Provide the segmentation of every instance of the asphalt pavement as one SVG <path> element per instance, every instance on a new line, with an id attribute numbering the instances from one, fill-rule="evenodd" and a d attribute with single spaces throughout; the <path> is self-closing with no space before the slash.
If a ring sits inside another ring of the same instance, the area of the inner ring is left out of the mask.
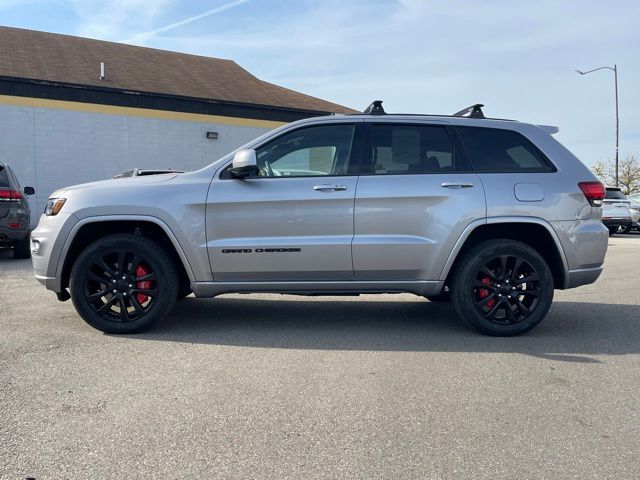
<path id="1" fill-rule="evenodd" d="M 518 338 L 492 338 L 477 333 L 456 318 L 451 307 L 409 295 L 365 295 L 358 297 L 303 297 L 272 295 L 228 295 L 214 299 L 187 298 L 152 332 L 128 336 L 108 336 L 89 327 L 76 314 L 70 302 L 61 303 L 33 279 L 29 261 L 13 261 L 10 251 L 0 251 L 0 479 L 170 478 L 272 479 L 638 479 L 640 472 L 640 234 L 611 237 L 604 274 L 594 285 L 557 293 L 550 315 L 536 330 Z"/>

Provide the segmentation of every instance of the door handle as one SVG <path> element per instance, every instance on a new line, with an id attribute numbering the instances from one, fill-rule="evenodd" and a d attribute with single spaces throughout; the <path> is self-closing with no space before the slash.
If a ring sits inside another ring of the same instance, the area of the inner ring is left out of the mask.
<path id="1" fill-rule="evenodd" d="M 336 185 L 325 184 L 321 185 L 317 185 L 313 187 L 314 190 L 319 191 L 342 191 L 347 190 L 347 186 L 343 185 Z"/>
<path id="2" fill-rule="evenodd" d="M 441 187 L 448 188 L 460 189 L 461 188 L 471 188 L 475 185 L 473 183 L 463 182 L 443 182 L 442 184 L 441 182 Z"/>

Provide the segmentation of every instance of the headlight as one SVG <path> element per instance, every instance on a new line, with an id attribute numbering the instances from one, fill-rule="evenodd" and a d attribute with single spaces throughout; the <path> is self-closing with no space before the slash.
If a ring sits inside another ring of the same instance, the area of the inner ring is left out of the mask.
<path id="1" fill-rule="evenodd" d="M 53 216 L 57 215 L 63 206 L 66 201 L 66 198 L 52 198 L 47 201 L 47 204 L 45 210 L 45 215 L 49 216 Z"/>

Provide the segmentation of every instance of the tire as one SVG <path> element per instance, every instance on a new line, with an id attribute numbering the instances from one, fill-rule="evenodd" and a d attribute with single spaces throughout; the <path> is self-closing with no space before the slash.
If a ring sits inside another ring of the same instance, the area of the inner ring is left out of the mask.
<path id="1" fill-rule="evenodd" d="M 619 227 L 608 227 L 609 231 L 609 236 L 613 236 L 614 234 L 618 233 L 618 231 Z"/>
<path id="2" fill-rule="evenodd" d="M 178 292 L 177 299 L 178 301 L 183 299 L 190 295 L 192 292 L 191 288 L 189 287 L 181 287 Z"/>
<path id="3" fill-rule="evenodd" d="M 31 257 L 30 244 L 30 238 L 28 234 L 24 239 L 19 241 L 14 244 L 13 249 L 13 253 L 14 259 L 27 259 Z"/>
<path id="4" fill-rule="evenodd" d="M 145 237 L 131 234 L 118 234 L 104 237 L 89 245 L 77 259 L 71 271 L 70 280 L 71 298 L 76 309 L 82 318 L 91 326 L 105 333 L 122 334 L 130 334 L 145 331 L 169 314 L 175 305 L 178 293 L 178 278 L 173 261 L 161 245 Z"/>
<path id="5" fill-rule="evenodd" d="M 459 316 L 481 332 L 495 336 L 515 336 L 529 331 L 538 325 L 546 316 L 553 300 L 554 284 L 552 273 L 547 263 L 537 251 L 523 243 L 510 240 L 492 240 L 481 243 L 469 250 L 459 261 L 450 284 L 453 306 Z"/>
<path id="6" fill-rule="evenodd" d="M 618 233 L 623 234 L 627 234 L 631 232 L 632 228 L 630 224 L 629 224 L 619 227 Z"/>

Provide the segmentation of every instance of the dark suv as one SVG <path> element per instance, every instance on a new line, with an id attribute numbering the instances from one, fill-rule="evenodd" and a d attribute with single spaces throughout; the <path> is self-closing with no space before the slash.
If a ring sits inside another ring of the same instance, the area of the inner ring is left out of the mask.
<path id="1" fill-rule="evenodd" d="M 30 257 L 30 244 L 29 240 L 30 224 L 30 209 L 26 196 L 35 194 L 34 187 L 26 187 L 22 190 L 15 174 L 8 165 L 0 163 L 0 247 L 13 247 L 15 259 L 24 259 Z"/>

